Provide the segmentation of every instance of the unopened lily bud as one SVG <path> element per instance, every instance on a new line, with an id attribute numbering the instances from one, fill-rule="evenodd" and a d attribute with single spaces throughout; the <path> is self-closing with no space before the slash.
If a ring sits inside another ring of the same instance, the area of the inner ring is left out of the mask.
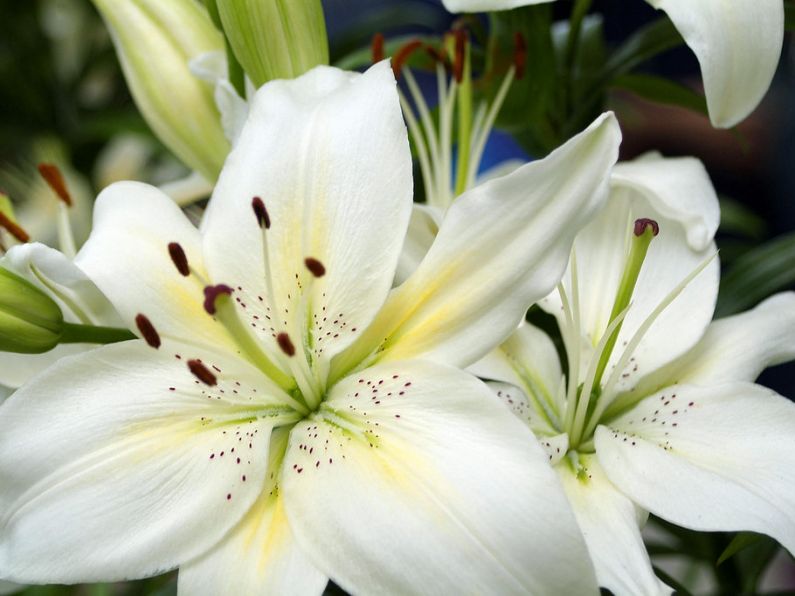
<path id="1" fill-rule="evenodd" d="M 272 79 L 283 78 L 294 78 L 320 64 L 328 64 L 329 58 L 328 43 L 323 10 L 319 0 L 218 0 L 217 5 L 223 27 L 236 57 L 248 75 L 257 87 Z"/>
<path id="2" fill-rule="evenodd" d="M 64 326 L 63 314 L 56 302 L 31 283 L 14 273 L 0 267 L 0 351 L 31 354 L 47 352 L 56 346 L 60 341 Z"/>
<path id="3" fill-rule="evenodd" d="M 214 100 L 212 86 L 194 76 L 189 69 L 189 61 L 199 55 L 224 49 L 223 37 L 216 29 L 206 11 L 196 0 L 92 0 L 102 15 L 111 33 L 124 74 L 136 104 L 149 125 L 162 142 L 189 167 L 199 172 L 210 182 L 215 181 L 229 150 L 229 145 L 222 128 L 221 119 Z"/>

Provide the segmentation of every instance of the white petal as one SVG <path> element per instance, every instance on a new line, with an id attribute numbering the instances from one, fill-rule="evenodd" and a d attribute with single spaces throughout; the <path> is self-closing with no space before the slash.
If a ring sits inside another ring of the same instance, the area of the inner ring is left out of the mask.
<path id="1" fill-rule="evenodd" d="M 701 67 L 711 120 L 715 126 L 727 128 L 739 123 L 755 109 L 770 85 L 781 54 L 784 30 L 784 10 L 782 0 L 655 0 L 646 0 L 654 7 L 666 11 L 698 59 Z"/>
<path id="2" fill-rule="evenodd" d="M 228 80 L 223 80 L 218 83 L 215 89 L 214 96 L 215 101 L 221 115 L 221 120 L 225 135 L 233 146 L 237 143 L 248 116 L 248 104 L 244 99 L 239 96 L 237 92 Z"/>
<path id="3" fill-rule="evenodd" d="M 197 383 L 184 362 L 136 341 L 108 346 L 83 355 L 63 360 L 8 398 L 0 412 L 0 567 L 10 580 L 55 583 L 116 580 L 158 574 L 206 551 L 237 523 L 261 493 L 267 468 L 268 438 L 278 412 L 285 411 L 266 395 L 272 390 L 261 382 L 263 377 L 240 361 L 227 361 L 208 354 L 200 354 L 208 367 L 218 366 L 218 385 L 212 388 Z M 250 481 L 242 482 L 241 473 L 249 475 Z"/>
<path id="4" fill-rule="evenodd" d="M 583 362 L 587 363 L 609 324 L 611 312 L 627 260 L 634 222 L 639 218 L 650 218 L 658 221 L 660 232 L 652 241 L 636 285 L 628 312 L 606 370 L 608 376 L 622 355 L 624 348 L 656 307 L 694 270 L 716 250 L 707 234 L 714 233 L 713 214 L 717 200 L 714 191 L 700 168 L 691 163 L 675 162 L 669 166 L 678 174 L 679 184 L 672 184 L 667 172 L 670 160 L 658 159 L 626 164 L 613 186 L 607 206 L 577 237 L 573 248 L 576 253 L 581 325 L 584 353 Z M 702 336 L 712 317 L 718 289 L 719 264 L 715 258 L 663 312 L 646 333 L 622 373 L 617 387 L 622 390 L 632 389 L 640 379 L 689 350 Z M 568 327 L 557 290 L 539 303 L 543 308 L 557 317 L 562 328 Z M 684 207 L 671 197 L 671 193 L 678 188 L 691 188 L 702 193 Z M 572 263 L 562 280 L 573 302 Z M 580 366 L 580 381 L 585 377 L 586 366 Z"/>
<path id="5" fill-rule="evenodd" d="M 550 461 L 560 459 L 568 449 L 568 437 L 565 433 L 561 434 L 558 428 L 559 424 L 553 422 L 545 408 L 546 404 L 536 398 L 532 399 L 518 386 L 511 384 L 499 382 L 487 382 L 486 384 L 499 399 L 521 420 L 530 427 L 549 456 Z M 557 421 L 557 416 L 553 419 Z"/>
<path id="6" fill-rule="evenodd" d="M 387 62 L 376 65 L 362 75 L 321 66 L 294 80 L 269 82 L 256 93 L 245 128 L 222 173 L 203 222 L 205 256 L 213 277 L 232 286 L 242 286 L 249 303 L 257 302 L 256 296 L 267 297 L 276 324 L 288 333 L 304 335 L 308 326 L 311 337 L 305 343 L 313 347 L 316 357 L 327 358 L 352 341 L 370 321 L 390 289 L 411 211 L 412 180 L 410 151 L 392 72 Z M 273 225 L 266 231 L 270 276 L 266 270 L 263 254 L 263 234 L 252 211 L 252 197 L 263 199 Z M 325 276 L 315 279 L 305 266 L 305 258 L 318 259 L 325 268 Z M 267 278 L 272 280 L 273 296 L 269 296 Z"/>
<path id="7" fill-rule="evenodd" d="M 627 189 L 645 197 L 655 210 L 669 218 L 682 224 L 685 228 L 688 243 L 694 251 L 702 251 L 709 248 L 720 222 L 720 209 L 717 195 L 710 178 L 702 162 L 694 157 L 664 158 L 657 154 L 647 153 L 634 160 L 617 164 L 611 178 L 612 189 Z"/>
<path id="8" fill-rule="evenodd" d="M 76 258 L 77 265 L 86 272 L 117 309 L 129 328 L 136 329 L 134 319 L 139 313 L 147 316 L 161 335 L 204 342 L 209 345 L 229 346 L 227 334 L 203 308 L 203 283 L 193 275 L 184 278 L 177 270 L 169 255 L 168 244 L 175 241 L 181 245 L 191 266 L 203 277 L 207 277 L 202 260 L 199 233 L 172 200 L 156 188 L 136 182 L 121 182 L 108 187 L 97 199 L 92 234 Z"/>
<path id="9" fill-rule="evenodd" d="M 457 13 L 486 12 L 492 11 L 509 10 L 524 6 L 551 2 L 552 0 L 441 0 L 448 12 Z"/>
<path id="10" fill-rule="evenodd" d="M 566 264 L 575 235 L 601 205 L 606 195 L 608 176 L 617 156 L 620 132 L 613 114 L 604 114 L 585 131 L 542 160 L 530 163 L 511 174 L 484 184 L 460 196 L 447 212 L 435 242 L 424 260 L 409 280 L 395 290 L 361 345 L 381 350 L 380 358 L 390 359 L 420 357 L 465 366 L 477 361 L 508 336 L 518 325 L 530 304 L 548 293 L 558 282 Z"/>
<path id="11" fill-rule="evenodd" d="M 695 347 L 669 366 L 654 374 L 652 385 L 656 382 L 658 388 L 663 382 L 674 383 L 712 384 L 735 381 L 754 381 L 765 368 L 795 359 L 795 293 L 787 292 L 769 298 L 750 311 L 715 321 L 708 328 L 703 338 Z"/>
<path id="12" fill-rule="evenodd" d="M 275 594 L 288 596 L 295 595 L 322 594 L 329 578 L 316 569 L 294 540 L 284 509 L 283 495 L 277 487 L 278 469 L 287 444 L 288 429 L 277 429 L 272 436 L 270 451 L 271 463 L 265 487 L 260 497 L 236 528 L 218 545 L 199 559 L 180 567 L 178 593 L 190 596 L 215 596 L 219 594 Z"/>
<path id="13" fill-rule="evenodd" d="M 352 593 L 509 593 L 576 594 L 593 592 L 595 584 L 585 548 L 557 479 L 527 427 L 496 400 L 484 385 L 464 372 L 425 361 L 390 363 L 368 369 L 337 384 L 314 420 L 301 421 L 292 431 L 282 479 L 287 515 L 297 540 L 321 569 L 343 588 Z"/>
<path id="14" fill-rule="evenodd" d="M 427 205 L 414 203 L 408 229 L 400 256 L 395 277 L 394 285 L 398 285 L 404 282 L 417 268 L 427 253 L 434 241 L 443 216 L 439 209 Z"/>
<path id="15" fill-rule="evenodd" d="M 10 582 L 0 580 L 0 594 L 12 594 L 22 590 L 27 586 L 17 584 Z"/>
<path id="16" fill-rule="evenodd" d="M 753 531 L 770 535 L 778 540 L 791 552 L 795 552 L 795 404 L 762 387 L 746 383 L 731 383 L 712 387 L 674 386 L 650 397 L 607 427 L 598 426 L 595 438 L 597 455 L 609 479 L 625 494 L 643 508 L 678 525 L 702 531 Z"/>
<path id="17" fill-rule="evenodd" d="M 655 577 L 640 531 L 637 510 L 633 503 L 613 486 L 605 475 L 596 457 L 581 455 L 579 459 L 580 468 L 576 470 L 565 460 L 556 468 L 585 539 L 589 552 L 594 564 L 599 585 L 618 595 L 648 595 L 671 594 L 671 590 Z"/>

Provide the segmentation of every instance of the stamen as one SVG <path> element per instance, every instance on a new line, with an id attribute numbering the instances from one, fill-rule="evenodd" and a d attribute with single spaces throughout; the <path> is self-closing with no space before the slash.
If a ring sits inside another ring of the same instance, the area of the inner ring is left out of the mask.
<path id="1" fill-rule="evenodd" d="M 288 356 L 290 357 L 294 356 L 296 351 L 294 346 L 288 334 L 284 332 L 282 332 L 277 335 L 277 342 L 282 351 Z"/>
<path id="2" fill-rule="evenodd" d="M 149 346 L 158 349 L 161 345 L 161 338 L 149 319 L 144 314 L 138 314 L 135 319 L 136 325 L 143 338 Z"/>
<path id="3" fill-rule="evenodd" d="M 30 235 L 20 226 L 3 213 L 0 211 L 0 227 L 4 228 L 16 239 L 22 243 L 26 243 L 30 241 Z"/>
<path id="4" fill-rule="evenodd" d="M 401 73 L 403 68 L 410 57 L 416 50 L 423 46 L 423 43 L 419 40 L 413 40 L 404 45 L 395 55 L 392 60 L 392 67 L 396 79 L 400 78 Z"/>
<path id="5" fill-rule="evenodd" d="M 371 49 L 372 63 L 375 64 L 382 61 L 385 57 L 384 50 L 384 38 L 383 34 L 379 32 L 374 35 L 372 39 L 371 45 Z"/>
<path id="6" fill-rule="evenodd" d="M 434 62 L 443 66 L 448 69 L 450 63 L 444 53 L 437 48 L 429 44 L 424 47 L 426 52 Z"/>
<path id="7" fill-rule="evenodd" d="M 40 163 L 37 167 L 40 174 L 57 196 L 62 201 L 68 206 L 72 206 L 73 202 L 61 172 L 56 165 L 49 163 Z"/>
<path id="8" fill-rule="evenodd" d="M 317 278 L 324 276 L 326 272 L 325 266 L 318 260 L 312 257 L 307 257 L 304 261 L 305 265 L 310 272 Z"/>
<path id="9" fill-rule="evenodd" d="M 525 72 L 527 59 L 527 49 L 526 42 L 523 35 L 517 31 L 514 35 L 514 56 L 515 78 L 520 81 L 523 77 Z"/>
<path id="10" fill-rule="evenodd" d="M 217 385 L 217 377 L 199 360 L 194 359 L 188 360 L 187 364 L 190 371 L 198 380 L 207 385 L 212 387 Z"/>
<path id="11" fill-rule="evenodd" d="M 261 198 L 256 195 L 252 200 L 252 207 L 260 227 L 264 229 L 269 229 L 271 226 L 271 221 L 267 210 Z"/>
<path id="12" fill-rule="evenodd" d="M 227 285 L 223 284 L 217 284 L 219 285 L 208 286 L 204 288 L 204 295 L 205 297 L 203 305 L 206 312 L 211 315 L 215 315 L 217 311 L 216 306 L 216 301 L 221 295 L 229 296 L 233 293 L 233 289 Z"/>
<path id="13" fill-rule="evenodd" d="M 179 273 L 186 277 L 190 275 L 190 269 L 187 257 L 183 249 L 179 243 L 173 242 L 168 244 L 168 251 L 171 259 Z"/>
<path id="14" fill-rule="evenodd" d="M 467 37 L 466 32 L 461 29 L 453 31 L 454 39 L 454 49 L 453 72 L 453 77 L 457 83 L 461 83 L 463 79 L 465 60 L 465 53 Z"/>

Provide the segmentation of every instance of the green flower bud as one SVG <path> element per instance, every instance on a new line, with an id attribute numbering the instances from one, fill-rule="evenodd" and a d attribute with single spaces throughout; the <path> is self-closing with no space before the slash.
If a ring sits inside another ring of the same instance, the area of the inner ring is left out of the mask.
<path id="1" fill-rule="evenodd" d="M 217 6 L 224 29 L 236 57 L 248 75 L 257 87 L 272 79 L 297 77 L 315 66 L 329 63 L 328 43 L 323 12 L 320 0 L 217 0 Z"/>
<path id="2" fill-rule="evenodd" d="M 214 182 L 229 151 L 229 145 L 222 128 L 220 115 L 214 102 L 212 86 L 194 76 L 189 69 L 189 61 L 202 53 L 224 50 L 223 36 L 217 31 L 203 6 L 195 0 L 92 0 L 102 15 L 111 33 L 124 74 L 136 104 L 149 125 L 162 142 L 189 167 L 199 172 L 210 182 Z"/>
<path id="3" fill-rule="evenodd" d="M 60 342 L 64 327 L 63 315 L 56 302 L 31 283 L 14 273 L 0 267 L 0 351 L 33 354 L 47 352 L 56 346 Z"/>

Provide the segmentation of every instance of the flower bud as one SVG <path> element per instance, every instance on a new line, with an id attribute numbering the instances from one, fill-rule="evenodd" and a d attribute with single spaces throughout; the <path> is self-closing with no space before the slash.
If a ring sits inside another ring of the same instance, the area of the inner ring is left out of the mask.
<path id="1" fill-rule="evenodd" d="M 269 80 L 280 78 L 295 78 L 317 65 L 329 63 L 328 43 L 323 12 L 320 0 L 218 0 L 217 6 L 224 29 L 236 57 L 257 88 Z"/>
<path id="2" fill-rule="evenodd" d="M 27 280 L 0 266 L 0 351 L 31 354 L 47 352 L 56 346 L 60 341 L 64 326 L 63 315 L 56 302 Z"/>
<path id="3" fill-rule="evenodd" d="M 224 50 L 223 37 L 214 27 L 205 9 L 195 0 L 93 0 L 110 30 L 121 66 L 136 104 L 149 125 L 162 142 L 189 167 L 199 172 L 210 182 L 215 182 L 229 149 L 214 100 L 212 86 L 196 78 L 189 70 L 189 61 L 202 53 Z"/>

